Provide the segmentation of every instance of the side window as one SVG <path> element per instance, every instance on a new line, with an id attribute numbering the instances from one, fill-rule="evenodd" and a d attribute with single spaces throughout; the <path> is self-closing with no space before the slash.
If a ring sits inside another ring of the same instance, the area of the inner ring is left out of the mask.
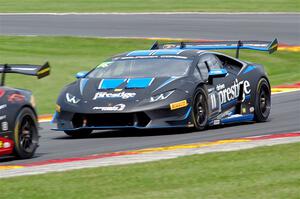
<path id="1" fill-rule="evenodd" d="M 201 56 L 197 66 L 199 68 L 201 75 L 204 80 L 207 80 L 208 78 L 208 70 L 206 66 L 205 62 L 207 63 L 210 69 L 219 69 L 223 68 L 221 61 L 214 55 L 210 54 L 205 54 Z"/>
<path id="2" fill-rule="evenodd" d="M 220 61 L 222 62 L 223 66 L 227 71 L 231 73 L 236 74 L 240 71 L 243 66 L 243 63 L 240 62 L 230 57 L 228 57 L 224 55 L 218 54 L 217 56 Z"/>
<path id="3" fill-rule="evenodd" d="M 222 68 L 222 64 L 220 60 L 214 55 L 210 54 L 208 57 L 207 62 L 211 70 L 212 69 L 220 69 Z"/>

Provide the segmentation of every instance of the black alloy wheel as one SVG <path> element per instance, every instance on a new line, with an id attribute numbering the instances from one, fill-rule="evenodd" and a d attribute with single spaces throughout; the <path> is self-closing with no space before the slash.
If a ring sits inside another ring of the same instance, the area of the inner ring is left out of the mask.
<path id="1" fill-rule="evenodd" d="M 202 130 L 206 128 L 207 127 L 208 115 L 208 109 L 207 96 L 205 93 L 204 89 L 199 87 L 199 88 L 196 89 L 194 97 L 193 109 L 193 113 L 194 127 L 198 130 Z"/>
<path id="2" fill-rule="evenodd" d="M 263 122 L 267 120 L 269 116 L 271 107 L 271 94 L 270 87 L 266 79 L 262 78 L 259 82 L 257 88 L 256 98 L 255 101 L 255 120 L 259 122 Z"/>
<path id="3" fill-rule="evenodd" d="M 29 108 L 23 108 L 18 115 L 15 123 L 14 142 L 15 146 L 14 149 L 14 153 L 18 158 L 25 159 L 33 157 L 34 154 L 38 146 L 39 137 L 38 133 L 37 120 L 35 115 L 31 109 Z"/>

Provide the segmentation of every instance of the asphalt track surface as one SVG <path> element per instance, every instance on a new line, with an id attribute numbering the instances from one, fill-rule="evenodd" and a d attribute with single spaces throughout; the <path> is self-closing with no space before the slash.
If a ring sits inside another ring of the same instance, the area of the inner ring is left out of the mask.
<path id="1" fill-rule="evenodd" d="M 272 95 L 272 105 L 271 114 L 268 121 L 263 123 L 251 123 L 217 127 L 202 131 L 183 131 L 178 129 L 147 131 L 98 131 L 92 134 L 89 138 L 77 139 L 73 139 L 67 136 L 62 132 L 51 131 L 50 129 L 53 125 L 46 123 L 41 124 L 42 129 L 40 132 L 41 136 L 40 145 L 34 158 L 29 160 L 16 160 L 10 157 L 4 157 L 0 158 L 0 165 L 10 165 L 35 162 L 43 160 L 68 158 L 71 157 L 78 157 L 87 155 L 98 154 L 122 151 L 148 148 L 174 145 L 179 144 L 184 144 L 233 138 L 239 138 L 247 136 L 252 136 L 284 133 L 300 131 L 300 91 L 296 92 L 284 93 Z"/>
<path id="2" fill-rule="evenodd" d="M 280 42 L 291 44 L 300 44 L 300 14 L 294 14 L 255 14 L 236 14 L 232 15 L 222 14 L 211 15 L 199 14 L 162 15 L 158 14 L 152 15 L 4 15 L 0 15 L 0 34 L 5 35 L 62 35 L 85 36 L 114 37 L 163 37 L 203 39 L 250 39 L 269 40 L 276 36 Z M 0 165 L 10 165 L 35 162 L 43 160 L 77 157 L 88 155 L 147 148 L 189 143 L 209 141 L 241 137 L 291 132 L 300 130 L 300 91 L 288 93 L 272 95 L 272 109 L 269 121 L 264 123 L 251 123 L 213 128 L 203 131 L 185 131 L 173 129 L 168 130 L 142 131 L 97 131 L 88 138 L 82 139 L 73 139 L 60 132 L 55 132 L 50 130 L 53 125 L 48 123 L 42 123 L 40 132 L 41 136 L 40 145 L 34 158 L 29 160 L 16 160 L 11 157 L 0 157 Z"/>
<path id="3" fill-rule="evenodd" d="M 36 15 L 6 15 L 0 14 L 0 34 L 5 35 L 62 35 L 85 36 L 114 37 L 162 37 L 181 38 L 222 40 L 225 39 L 235 40 L 239 39 L 246 40 L 270 40 L 276 37 L 283 43 L 298 45 L 300 44 L 300 14 L 204 14 L 117 14 L 65 15 Z"/>

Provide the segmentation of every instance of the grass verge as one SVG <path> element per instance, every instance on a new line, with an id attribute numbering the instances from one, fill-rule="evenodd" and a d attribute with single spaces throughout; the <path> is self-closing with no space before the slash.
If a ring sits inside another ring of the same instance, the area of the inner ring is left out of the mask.
<path id="1" fill-rule="evenodd" d="M 11 74 L 7 75 L 7 85 L 17 87 L 31 89 L 36 96 L 38 108 L 40 114 L 49 113 L 53 113 L 56 99 L 63 86 L 75 80 L 74 75 L 79 71 L 89 70 L 93 67 L 97 65 L 110 56 L 119 53 L 139 49 L 148 49 L 154 41 L 139 39 L 109 39 L 89 38 L 67 37 L 44 37 L 0 36 L 0 55 L 1 63 L 24 63 L 41 64 L 48 60 L 52 67 L 52 75 L 44 79 L 38 80 L 32 77 Z M 274 85 L 299 81 L 300 77 L 299 57 L 299 53 L 293 52 L 285 52 L 281 51 L 271 55 L 262 52 L 242 51 L 241 58 L 247 60 L 258 63 L 263 64 L 270 75 L 271 84 Z M 227 51 L 228 54 L 234 55 L 234 51 Z"/>
<path id="2" fill-rule="evenodd" d="M 156 198 L 165 199 L 169 198 L 176 199 L 189 199 L 202 198 L 225 199 L 223 198 L 237 199 L 241 198 L 246 199 L 284 198 L 294 199 L 299 198 L 300 192 L 300 163 L 299 159 L 300 143 L 296 143 L 231 152 L 216 153 L 188 156 L 170 160 L 130 165 L 103 167 L 91 169 L 86 169 L 32 176 L 10 178 L 0 180 L 1 198 L 29 198 L 33 199 L 38 198 L 53 198 L 57 199 L 73 198 L 88 199 L 92 198 L 123 199 L 139 199 Z"/>
<path id="3" fill-rule="evenodd" d="M 0 12 L 166 12 L 164 11 L 173 12 L 191 11 L 202 12 L 280 12 L 300 12 L 300 2 L 297 0 L 271 0 L 267 1 L 263 0 L 252 0 L 246 3 L 244 0 L 212 0 L 208 1 L 204 0 L 187 0 L 183 1 L 171 0 L 152 0 L 148 1 L 132 0 L 89 0 L 87 1 L 77 0 L 5 0 L 0 0 Z"/>

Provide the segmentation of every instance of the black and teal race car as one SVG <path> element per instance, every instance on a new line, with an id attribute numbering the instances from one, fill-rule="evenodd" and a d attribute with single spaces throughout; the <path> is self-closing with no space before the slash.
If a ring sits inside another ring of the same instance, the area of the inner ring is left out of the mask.
<path id="1" fill-rule="evenodd" d="M 238 59 L 240 49 L 246 49 L 264 51 L 271 53 L 277 50 L 278 43 L 276 39 L 270 42 L 264 41 L 236 41 L 202 42 L 154 43 L 150 50 L 138 50 L 117 55 L 107 60 L 88 72 L 79 72 L 77 76 L 78 80 L 66 86 L 58 97 L 54 121 L 58 126 L 53 130 L 63 131 L 67 134 L 74 137 L 88 136 L 93 130 L 102 129 L 113 129 L 134 128 L 138 129 L 159 128 L 170 128 L 191 127 L 201 130 L 209 126 L 231 123 L 255 121 L 262 122 L 267 120 L 270 112 L 271 104 L 271 96 L 270 85 L 267 74 L 261 65 Z M 236 49 L 236 58 L 212 50 L 226 50 Z"/>
<path id="2" fill-rule="evenodd" d="M 0 156 L 5 155 L 14 155 L 19 158 L 23 159 L 26 158 L 30 158 L 34 155 L 38 145 L 39 138 L 37 116 L 34 98 L 31 91 L 22 89 L 5 86 L 5 75 L 8 73 L 15 73 L 19 74 L 36 76 L 40 79 L 50 74 L 50 67 L 47 62 L 43 65 L 13 64 L 8 64 L 0 65 L 0 72 L 2 75 L 0 85 Z"/>

